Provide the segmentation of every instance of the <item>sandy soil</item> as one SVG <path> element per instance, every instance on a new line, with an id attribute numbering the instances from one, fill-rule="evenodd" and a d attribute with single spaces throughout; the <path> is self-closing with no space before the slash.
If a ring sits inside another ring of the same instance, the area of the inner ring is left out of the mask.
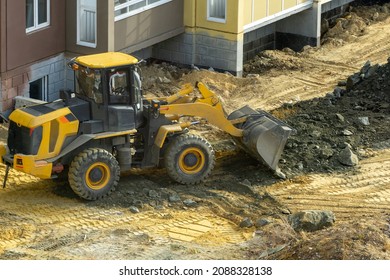
<path id="1" fill-rule="evenodd" d="M 73 194 L 66 182 L 43 181 L 11 170 L 7 188 L 0 190 L 0 259 L 262 259 L 390 259 L 390 136 L 387 131 L 390 112 L 385 105 L 378 114 L 367 109 L 364 114 L 370 113 L 371 127 L 376 132 L 353 130 L 355 136 L 350 143 L 360 159 L 358 167 L 343 167 L 330 160 L 322 163 L 330 165 L 330 169 L 322 169 L 307 157 L 316 153 L 288 147 L 283 157 L 286 162 L 280 166 L 290 174 L 288 180 L 281 180 L 259 163 L 242 153 L 233 150 L 227 135 L 208 126 L 196 130 L 215 144 L 219 156 L 217 166 L 212 175 L 204 184 L 189 187 L 172 183 L 163 170 L 145 170 L 123 174 L 117 191 L 102 201 L 84 202 Z M 246 104 L 271 111 L 287 121 L 296 122 L 300 120 L 299 128 L 308 123 L 312 124 L 305 133 L 317 129 L 319 124 L 312 111 L 302 111 L 319 104 L 339 83 L 360 70 L 368 59 L 372 64 L 385 64 L 390 54 L 390 18 L 372 19 L 373 13 L 366 9 L 364 25 L 355 15 L 348 14 L 340 27 L 329 34 L 321 48 L 307 48 L 299 54 L 289 50 L 265 52 L 245 66 L 245 78 L 237 78 L 227 74 L 205 71 L 190 71 L 167 65 L 147 65 L 143 72 L 146 81 L 156 77 L 166 77 L 166 81 L 145 82 L 145 93 L 152 95 L 166 95 L 172 93 L 184 83 L 202 81 L 219 94 L 228 113 Z M 287 221 L 288 214 L 311 209 L 330 210 L 335 213 L 336 223 L 330 228 L 311 233 L 295 232 Z M 308 134 L 305 138 L 299 134 L 293 143 L 309 139 L 305 144 L 321 143 Z M 0 125 L 0 142 L 6 140 L 6 126 Z M 341 101 L 332 105 L 334 109 L 352 105 Z M 334 125 L 325 115 L 322 129 Z M 361 141 L 362 135 L 383 135 L 379 138 L 369 137 L 369 141 Z M 0 179 L 5 175 L 5 167 L 0 165 Z M 244 227 L 243 223 L 250 220 L 254 226 Z M 354 22 L 360 28 L 352 28 Z M 350 115 L 345 113 L 347 122 Z"/>

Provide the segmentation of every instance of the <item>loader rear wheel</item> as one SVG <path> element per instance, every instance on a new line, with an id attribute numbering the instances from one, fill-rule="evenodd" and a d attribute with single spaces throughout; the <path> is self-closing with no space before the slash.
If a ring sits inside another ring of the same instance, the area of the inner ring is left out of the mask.
<path id="1" fill-rule="evenodd" d="M 182 184 L 196 184 L 201 182 L 209 176 L 215 164 L 215 160 L 214 151 L 208 141 L 201 137 L 190 134 L 184 134 L 175 138 L 169 145 L 165 153 L 164 163 L 168 174 L 172 179 Z"/>
<path id="2" fill-rule="evenodd" d="M 69 171 L 69 183 L 73 191 L 82 198 L 89 200 L 96 200 L 105 196 L 114 191 L 119 181 L 120 173 L 120 167 L 115 157 L 104 149 L 95 148 L 91 148 L 85 150 L 75 157 L 70 166 Z"/>

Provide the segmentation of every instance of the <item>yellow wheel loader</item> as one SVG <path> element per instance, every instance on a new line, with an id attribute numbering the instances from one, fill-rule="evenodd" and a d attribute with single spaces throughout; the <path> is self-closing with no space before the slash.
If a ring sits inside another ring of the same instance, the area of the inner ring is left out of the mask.
<path id="1" fill-rule="evenodd" d="M 136 168 L 156 167 L 163 161 L 169 177 L 182 184 L 198 184 L 209 176 L 215 164 L 214 151 L 209 142 L 201 137 L 189 133 L 187 128 L 200 122 L 182 121 L 183 117 L 197 117 L 205 120 L 230 134 L 249 153 L 265 163 L 271 169 L 279 173 L 278 162 L 287 140 L 293 129 L 268 113 L 244 107 L 227 117 L 217 96 L 202 83 L 196 83 L 197 92 L 191 84 L 185 85 L 180 91 L 170 97 L 150 99 L 144 97 L 142 93 L 139 60 L 132 56 L 123 53 L 111 52 L 77 57 L 68 63 L 75 73 L 75 92 L 64 90 L 60 92 L 61 99 L 53 102 L 16 109 L 11 113 L 7 146 L 0 147 L 0 161 L 7 165 L 4 187 L 9 167 L 45 179 L 66 175 L 73 191 L 83 199 L 94 200 L 104 197 L 113 191 L 118 184 L 121 172 Z"/>

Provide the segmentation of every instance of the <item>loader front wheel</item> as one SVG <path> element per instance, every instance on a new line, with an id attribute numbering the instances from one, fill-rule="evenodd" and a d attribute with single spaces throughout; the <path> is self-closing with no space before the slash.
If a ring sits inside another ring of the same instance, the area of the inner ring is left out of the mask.
<path id="1" fill-rule="evenodd" d="M 215 159 L 214 152 L 209 142 L 203 138 L 192 134 L 184 134 L 175 138 L 169 145 L 165 153 L 164 163 L 168 174 L 172 179 L 182 184 L 196 184 L 201 182 L 209 176 L 215 164 Z"/>
<path id="2" fill-rule="evenodd" d="M 85 150 L 75 157 L 70 166 L 68 178 L 69 178 L 69 183 L 73 191 L 79 196 L 87 200 L 97 200 L 113 192 L 119 181 L 120 173 L 120 167 L 115 157 L 106 150 L 97 148 L 91 148 Z"/>

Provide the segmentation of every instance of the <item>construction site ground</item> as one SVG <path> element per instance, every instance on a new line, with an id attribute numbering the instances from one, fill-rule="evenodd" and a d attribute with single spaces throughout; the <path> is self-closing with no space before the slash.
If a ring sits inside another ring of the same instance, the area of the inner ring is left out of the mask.
<path id="1" fill-rule="evenodd" d="M 266 51 L 245 65 L 243 78 L 207 70 L 184 69 L 164 63 L 155 63 L 143 66 L 144 93 L 151 96 L 164 96 L 174 93 L 182 84 L 202 81 L 220 96 L 226 110 L 230 112 L 245 105 L 266 110 L 285 121 L 298 131 L 289 140 L 279 165 L 288 178 L 282 180 L 262 164 L 236 149 L 228 135 L 207 124 L 198 125 L 193 132 L 203 135 L 214 145 L 217 156 L 217 166 L 205 183 L 193 186 L 180 185 L 171 181 L 164 169 L 136 170 L 122 175 L 118 188 L 112 195 L 102 200 L 90 202 L 79 199 L 65 181 L 42 180 L 11 170 L 6 189 L 0 189 L 0 259 L 116 259 L 152 260 L 265 259 L 390 259 L 390 67 L 387 63 L 390 53 L 390 5 L 355 8 L 327 30 L 320 48 L 305 47 L 300 53 L 287 49 L 280 51 Z M 303 210 L 332 210 L 337 220 L 331 227 L 313 232 L 296 232 L 288 222 L 288 215 Z M 348 77 L 360 71 L 368 60 L 372 65 L 380 64 L 373 76 L 345 91 L 344 84 Z M 338 155 L 347 145 L 359 158 L 358 166 L 344 166 L 338 159 Z M 0 141 L 6 142 L 7 124 L 0 124 Z M 5 166 L 0 164 L 0 178 L 4 178 Z M 359 118 L 369 119 L 369 123 L 359 123 Z M 341 92 L 332 93 L 339 84 Z"/>

